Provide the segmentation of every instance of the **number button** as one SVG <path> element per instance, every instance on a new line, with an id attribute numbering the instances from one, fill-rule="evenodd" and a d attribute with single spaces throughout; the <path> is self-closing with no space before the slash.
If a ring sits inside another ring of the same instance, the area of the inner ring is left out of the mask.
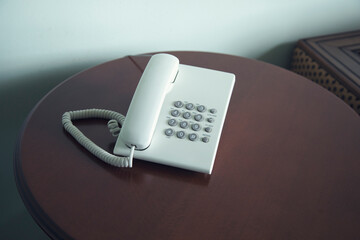
<path id="1" fill-rule="evenodd" d="M 170 119 L 168 122 L 169 125 L 171 126 L 175 126 L 177 123 L 178 122 L 174 119 Z"/>
<path id="2" fill-rule="evenodd" d="M 204 105 L 199 105 L 197 108 L 198 111 L 200 112 L 204 112 L 206 109 Z"/>
<path id="3" fill-rule="evenodd" d="M 176 134 L 176 135 L 178 138 L 183 139 L 185 136 L 185 132 L 183 131 L 178 131 Z"/>
<path id="4" fill-rule="evenodd" d="M 185 121 L 181 121 L 183 122 L 179 122 L 181 123 L 179 124 L 181 128 L 183 128 L 184 129 L 188 127 L 188 122 Z"/>
<path id="5" fill-rule="evenodd" d="M 177 117 L 180 115 L 180 111 L 176 110 L 172 110 L 171 113 L 172 116 Z"/>
<path id="6" fill-rule="evenodd" d="M 180 101 L 176 101 L 175 103 L 174 101 L 174 106 L 178 108 L 184 107 L 183 106 L 184 104 Z"/>
<path id="7" fill-rule="evenodd" d="M 197 131 L 199 131 L 201 127 L 200 126 L 199 124 L 195 123 L 196 124 L 192 124 L 192 127 L 191 125 L 192 130 Z"/>
<path id="8" fill-rule="evenodd" d="M 185 112 L 183 115 L 183 116 L 185 119 L 189 119 L 191 117 L 191 113 L 189 112 Z"/>
<path id="9" fill-rule="evenodd" d="M 201 121 L 203 118 L 201 114 L 198 114 L 194 116 L 194 119 L 197 121 Z"/>
<path id="10" fill-rule="evenodd" d="M 198 134 L 192 133 L 188 135 L 189 140 L 194 141 L 196 140 L 198 136 L 196 135 Z"/>
<path id="11" fill-rule="evenodd" d="M 185 106 L 185 108 L 189 110 L 193 110 L 195 106 L 193 106 L 195 105 L 191 103 L 187 103 Z"/>

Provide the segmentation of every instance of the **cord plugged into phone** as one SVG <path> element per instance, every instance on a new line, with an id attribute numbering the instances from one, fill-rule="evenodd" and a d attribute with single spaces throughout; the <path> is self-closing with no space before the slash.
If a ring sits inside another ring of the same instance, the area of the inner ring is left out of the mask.
<path id="1" fill-rule="evenodd" d="M 235 74 L 202 68 L 180 64 L 176 57 L 168 54 L 157 54 L 152 56 L 141 77 L 128 110 L 126 117 L 113 111 L 93 109 L 68 112 L 63 115 L 63 124 L 65 129 L 83 146 L 97 157 L 114 166 L 123 167 L 131 167 L 133 158 L 205 173 L 211 174 L 227 110 L 235 80 Z M 108 153 L 97 146 L 85 136 L 72 124 L 71 120 L 96 117 L 110 120 L 108 125 L 112 133 L 117 139 L 113 155 Z"/>

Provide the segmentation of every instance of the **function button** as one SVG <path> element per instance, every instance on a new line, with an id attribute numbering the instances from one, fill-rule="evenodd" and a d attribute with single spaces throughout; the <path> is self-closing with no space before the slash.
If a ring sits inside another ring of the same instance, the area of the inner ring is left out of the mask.
<path id="1" fill-rule="evenodd" d="M 184 104 L 180 101 L 176 101 L 175 103 L 174 101 L 174 106 L 178 108 L 184 107 L 183 106 Z"/>
<path id="2" fill-rule="evenodd" d="M 198 114 L 194 116 L 194 119 L 197 121 L 201 121 L 203 118 L 204 117 L 200 114 Z"/>
<path id="3" fill-rule="evenodd" d="M 207 127 L 203 129 L 208 133 L 209 133 L 213 130 L 212 129 L 211 127 Z"/>
<path id="4" fill-rule="evenodd" d="M 183 139 L 185 136 L 185 132 L 183 131 L 178 131 L 176 134 L 176 135 L 178 138 Z"/>
<path id="5" fill-rule="evenodd" d="M 172 136 L 174 134 L 174 130 L 170 128 L 169 128 L 165 130 L 165 135 L 168 136 Z"/>
<path id="6" fill-rule="evenodd" d="M 204 105 L 199 105 L 197 108 L 198 111 L 200 112 L 204 112 L 206 109 Z"/>
<path id="7" fill-rule="evenodd" d="M 183 115 L 183 116 L 185 119 L 189 119 L 191 117 L 191 113 L 189 112 L 185 112 Z"/>
<path id="8" fill-rule="evenodd" d="M 201 141 L 205 143 L 209 142 L 209 138 L 208 137 L 204 137 L 200 140 L 203 140 Z"/>
<path id="9" fill-rule="evenodd" d="M 188 122 L 184 121 L 181 121 L 183 122 L 179 122 L 181 123 L 179 124 L 181 128 L 187 128 L 188 126 Z"/>
<path id="10" fill-rule="evenodd" d="M 171 126 L 175 126 L 177 123 L 178 122 L 174 119 L 170 119 L 168 122 L 169 125 Z"/>
<path id="11" fill-rule="evenodd" d="M 193 110 L 195 108 L 194 104 L 190 103 L 187 103 L 185 106 L 185 108 L 189 110 Z"/>
<path id="12" fill-rule="evenodd" d="M 196 140 L 198 136 L 196 135 L 198 134 L 192 133 L 188 135 L 189 140 L 194 141 Z"/>
<path id="13" fill-rule="evenodd" d="M 192 124 L 192 127 L 191 125 L 192 130 L 197 131 L 199 131 L 201 127 L 200 126 L 199 124 L 195 123 L 196 124 Z"/>
<path id="14" fill-rule="evenodd" d="M 217 113 L 217 110 L 213 108 L 208 111 L 211 111 L 209 112 L 213 114 Z"/>
<path id="15" fill-rule="evenodd" d="M 214 122 L 214 118 L 207 118 L 207 121 L 210 123 Z"/>
<path id="16" fill-rule="evenodd" d="M 172 110 L 171 113 L 172 116 L 177 117 L 180 115 L 180 111 L 176 110 Z"/>

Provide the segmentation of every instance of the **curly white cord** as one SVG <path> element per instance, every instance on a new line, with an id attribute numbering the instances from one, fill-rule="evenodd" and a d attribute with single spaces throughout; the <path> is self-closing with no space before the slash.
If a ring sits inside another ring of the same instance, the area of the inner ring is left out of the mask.
<path id="1" fill-rule="evenodd" d="M 101 109 L 85 109 L 87 110 L 82 110 L 65 112 L 62 117 L 62 123 L 66 131 L 72 135 L 81 145 L 97 157 L 109 164 L 114 166 L 121 167 L 132 167 L 133 156 L 134 154 L 135 146 L 132 146 L 131 151 L 129 157 L 121 157 L 113 155 L 107 152 L 98 146 L 84 135 L 79 129 L 72 124 L 72 120 L 94 118 L 111 119 L 108 124 L 108 125 L 113 136 L 117 136 L 120 131 L 119 125 L 118 124 L 122 125 L 125 119 L 125 116 L 119 113 L 113 111 Z"/>
<path id="2" fill-rule="evenodd" d="M 120 130 L 119 124 L 115 119 L 111 119 L 110 122 L 109 120 L 107 125 L 109 129 L 109 130 L 114 137 L 117 137 L 119 135 L 121 128 Z"/>

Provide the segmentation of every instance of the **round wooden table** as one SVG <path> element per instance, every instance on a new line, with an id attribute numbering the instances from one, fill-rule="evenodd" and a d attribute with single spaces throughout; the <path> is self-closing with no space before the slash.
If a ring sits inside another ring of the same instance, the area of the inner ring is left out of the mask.
<path id="1" fill-rule="evenodd" d="M 131 56 L 105 63 L 80 73 L 65 81 L 44 97 L 27 118 L 18 141 L 15 156 L 15 174 L 19 191 L 26 206 L 36 221 L 51 238 L 60 239 L 264 239 L 360 239 L 360 117 L 347 105 L 329 92 L 300 76 L 272 65 L 235 56 L 198 52 L 170 52 L 180 59 L 181 63 L 236 73 L 236 80 L 212 174 L 208 175 L 136 160 L 132 169 L 116 168 L 105 164 L 89 153 L 64 131 L 61 122 L 61 116 L 65 111 L 92 108 L 109 109 L 126 114 L 132 96 L 149 56 Z M 74 123 L 94 142 L 112 153 L 115 140 L 108 132 L 105 120 L 81 120 Z"/>

